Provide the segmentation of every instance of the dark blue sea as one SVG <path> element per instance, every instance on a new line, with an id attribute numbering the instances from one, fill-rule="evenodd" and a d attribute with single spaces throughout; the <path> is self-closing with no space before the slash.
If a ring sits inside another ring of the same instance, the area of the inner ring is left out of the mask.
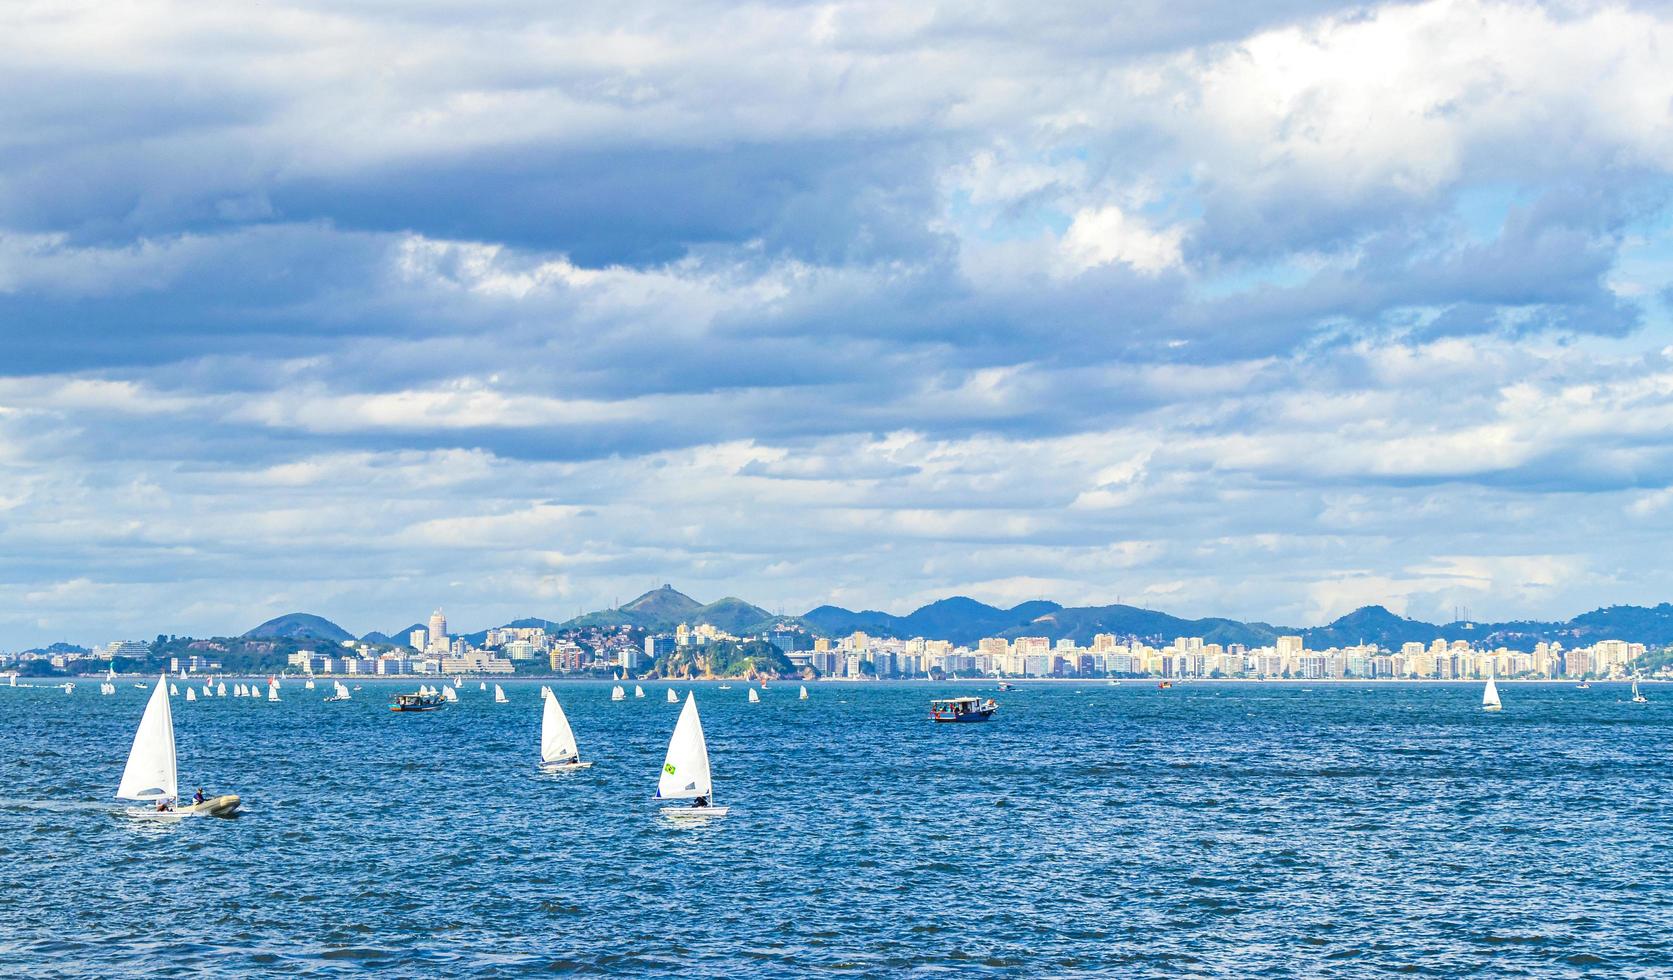
<path id="1" fill-rule="evenodd" d="M 1504 713 L 1481 713 L 1479 685 L 1189 683 L 1164 692 L 1151 683 L 1040 683 L 1000 696 L 1001 713 L 989 725 L 931 725 L 926 701 L 937 694 L 992 692 L 992 684 L 814 684 L 809 703 L 777 684 L 750 706 L 742 686 L 695 685 L 726 819 L 685 827 L 661 818 L 651 794 L 679 706 L 664 703 L 665 683 L 646 684 L 648 698 L 612 704 L 606 683 L 555 685 L 593 770 L 561 777 L 537 774 L 538 684 L 508 683 L 508 706 L 467 685 L 461 704 L 431 714 L 390 714 L 386 696 L 409 685 L 365 681 L 354 702 L 330 705 L 292 681 L 277 705 L 249 699 L 173 700 L 183 784 L 242 794 L 248 811 L 238 820 L 135 821 L 113 796 L 147 693 L 126 682 L 109 698 L 89 679 L 68 696 L 55 689 L 0 689 L 0 973 L 95 977 L 186 972 L 509 976 L 525 974 L 935 976 L 1666 976 L 1673 972 L 1673 688 L 1647 686 L 1650 705 L 1631 705 L 1624 685 L 1503 684 Z"/>

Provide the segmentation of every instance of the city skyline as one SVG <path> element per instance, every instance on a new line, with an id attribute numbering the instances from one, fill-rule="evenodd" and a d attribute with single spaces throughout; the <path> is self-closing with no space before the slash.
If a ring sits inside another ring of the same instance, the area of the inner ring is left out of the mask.
<path id="1" fill-rule="evenodd" d="M 1615 603 L 1653 605 L 1673 597 L 1661 558 L 1673 550 L 1673 73 L 1673 12 L 1657 5 L 1551 6 L 1489 2 L 1181 4 L 1117 13 L 1100 4 L 972 11 L 852 3 L 550 9 L 513 0 L 482 12 L 269 4 L 228 17 L 169 0 L 116 8 L 13 5 L 0 12 L 7 151 L 0 160 L 0 649 L 164 628 L 206 634 L 292 610 L 333 609 L 388 629 L 416 596 L 445 596 L 460 621 L 504 622 L 528 610 L 597 609 L 665 580 L 791 612 L 826 603 L 900 613 L 948 594 L 1006 606 L 1037 597 L 1285 623 L 1322 623 L 1369 603 L 1432 622 L 1463 606 L 1480 620 L 1555 619 Z"/>

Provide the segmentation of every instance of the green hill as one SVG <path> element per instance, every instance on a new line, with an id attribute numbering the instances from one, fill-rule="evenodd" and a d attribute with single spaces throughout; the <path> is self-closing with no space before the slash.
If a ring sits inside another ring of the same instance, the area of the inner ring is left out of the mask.
<path id="1" fill-rule="evenodd" d="M 333 622 L 315 615 L 303 613 L 291 613 L 268 620 L 241 635 L 247 639 L 296 639 L 338 643 L 345 640 L 354 640 L 354 636 Z"/>

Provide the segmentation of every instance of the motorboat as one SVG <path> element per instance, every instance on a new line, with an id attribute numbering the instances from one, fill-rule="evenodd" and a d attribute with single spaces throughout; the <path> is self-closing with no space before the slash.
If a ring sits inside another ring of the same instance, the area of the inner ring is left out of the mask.
<path id="1" fill-rule="evenodd" d="M 447 703 L 439 694 L 415 693 L 395 694 L 390 705 L 390 710 L 396 712 L 404 712 L 427 711 L 436 709 Z"/>
<path id="2" fill-rule="evenodd" d="M 984 699 L 976 697 L 958 697 L 960 698 L 936 699 L 931 701 L 931 720 L 938 723 L 963 723 L 986 722 L 997 712 L 997 702 L 993 699 Z"/>

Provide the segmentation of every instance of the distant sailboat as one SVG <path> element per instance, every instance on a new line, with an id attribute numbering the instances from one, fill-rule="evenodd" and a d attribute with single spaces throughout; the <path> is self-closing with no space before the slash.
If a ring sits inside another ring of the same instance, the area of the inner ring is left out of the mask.
<path id="1" fill-rule="evenodd" d="M 304 688 L 306 690 L 315 690 L 316 688 L 314 680 L 310 677 L 305 681 Z"/>
<path id="2" fill-rule="evenodd" d="M 483 682 L 479 682 L 479 691 L 487 691 L 487 686 L 484 680 Z"/>
<path id="3" fill-rule="evenodd" d="M 1494 678 L 1488 677 L 1483 695 L 1483 710 L 1493 712 L 1503 710 Z"/>
<path id="4" fill-rule="evenodd" d="M 500 704 L 508 703 L 508 700 L 503 689 L 499 684 L 494 685 L 494 697 L 495 703 Z"/>
<path id="5" fill-rule="evenodd" d="M 804 685 L 800 687 L 799 694 L 799 700 L 805 701 L 809 699 L 809 694 L 807 689 Z"/>
<path id="6" fill-rule="evenodd" d="M 1635 677 L 1632 682 L 1632 703 L 1647 703 L 1648 699 L 1640 691 L 1637 678 Z"/>
<path id="7" fill-rule="evenodd" d="M 459 701 L 456 690 L 450 686 L 444 686 L 442 690 L 442 696 L 445 701 L 452 703 L 456 703 Z"/>
<path id="8" fill-rule="evenodd" d="M 120 799 L 143 802 L 159 802 L 167 808 L 178 798 L 178 778 L 175 739 L 166 677 L 162 677 L 153 691 L 139 725 L 116 795 Z M 207 800 L 201 804 L 154 811 L 136 811 L 136 815 L 229 815 L 238 808 L 240 801 L 236 795 L 224 795 Z"/>
<path id="9" fill-rule="evenodd" d="M 206 682 L 202 687 L 202 694 L 204 698 L 212 697 L 214 693 L 212 686 Z"/>
<path id="10" fill-rule="evenodd" d="M 611 701 L 624 701 L 626 697 L 624 689 L 621 685 L 616 685 L 612 688 L 611 695 Z"/>
<path id="11" fill-rule="evenodd" d="M 341 702 L 351 700 L 351 696 L 348 688 L 338 680 L 334 684 L 334 690 L 332 695 L 324 700 L 327 702 Z"/>
<path id="12" fill-rule="evenodd" d="M 747 692 L 749 703 L 760 703 L 760 698 L 755 688 L 750 688 Z"/>
<path id="13" fill-rule="evenodd" d="M 276 702 L 280 701 L 279 689 L 278 685 L 274 684 L 268 688 L 267 701 L 272 702 Z"/>
<path id="14" fill-rule="evenodd" d="M 674 689 L 671 688 L 666 691 L 666 701 L 669 703 L 678 703 L 679 701 L 677 694 Z"/>
<path id="15" fill-rule="evenodd" d="M 168 686 L 170 696 L 178 696 L 179 692 L 177 686 L 170 682 Z"/>
<path id="16" fill-rule="evenodd" d="M 569 722 L 556 697 L 549 689 L 542 687 L 543 710 L 540 748 L 542 769 L 549 772 L 571 771 L 591 767 L 593 763 L 580 761 L 577 743 Z"/>
<path id="17" fill-rule="evenodd" d="M 726 815 L 730 808 L 713 806 L 712 776 L 705 739 L 693 693 L 689 693 L 670 741 L 659 781 L 657 798 L 665 800 L 693 800 L 698 804 L 690 807 L 663 807 L 662 814 L 672 818 L 717 817 Z"/>
<path id="18" fill-rule="evenodd" d="M 647 696 L 642 686 L 636 684 L 634 690 L 634 697 L 637 699 L 641 699 Z"/>
<path id="19" fill-rule="evenodd" d="M 218 697 L 227 697 L 227 688 L 223 681 L 218 683 L 216 693 Z"/>
<path id="20" fill-rule="evenodd" d="M 186 691 L 185 700 L 195 702 L 197 699 L 196 691 L 194 688 L 188 687 Z"/>

